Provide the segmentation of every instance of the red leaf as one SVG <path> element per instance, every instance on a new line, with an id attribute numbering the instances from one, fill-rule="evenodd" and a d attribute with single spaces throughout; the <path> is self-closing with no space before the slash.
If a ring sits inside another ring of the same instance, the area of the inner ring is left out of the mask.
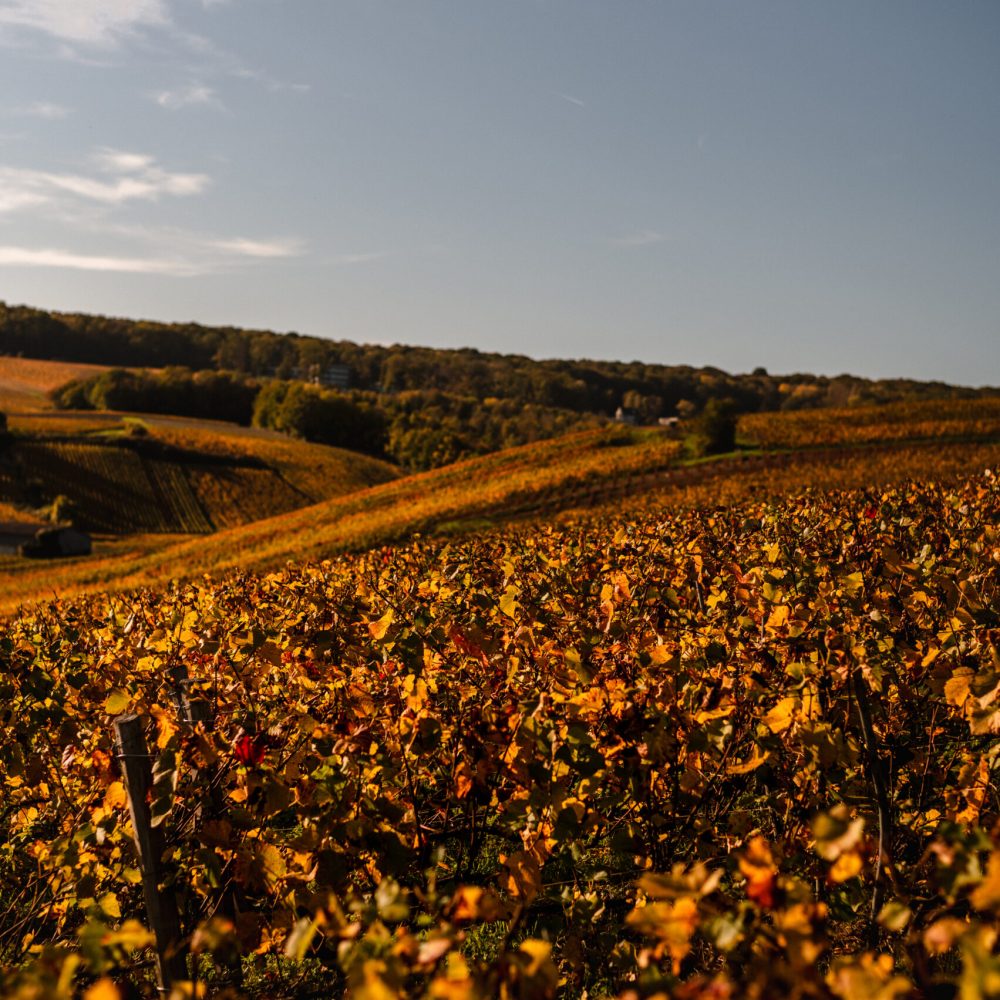
<path id="1" fill-rule="evenodd" d="M 256 766 L 262 762 L 266 749 L 266 742 L 264 738 L 259 736 L 255 737 L 248 735 L 244 735 L 238 739 L 234 747 L 234 755 L 239 762 L 246 766 Z"/>

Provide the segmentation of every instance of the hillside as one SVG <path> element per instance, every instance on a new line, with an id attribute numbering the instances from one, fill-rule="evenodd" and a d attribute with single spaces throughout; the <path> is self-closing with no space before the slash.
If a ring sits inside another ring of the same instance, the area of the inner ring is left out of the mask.
<path id="1" fill-rule="evenodd" d="M 0 412 L 46 410 L 53 406 L 49 393 L 72 380 L 89 378 L 106 370 L 104 366 L 75 362 L 64 362 L 23 357 L 9 357 L 0 358 Z"/>
<path id="2" fill-rule="evenodd" d="M 24 508 L 42 508 L 60 496 L 68 498 L 79 526 L 102 533 L 207 532 L 264 518 L 394 478 L 397 473 L 390 465 L 357 453 L 293 440 L 273 433 L 249 430 L 217 422 L 115 414 L 76 415 L 35 413 L 9 419 L 10 438 L 0 446 L 0 501 Z"/>
<path id="3" fill-rule="evenodd" d="M 145 915 L 113 722 L 135 712 L 156 762 L 148 803 L 172 865 L 166 892 L 210 994 L 224 987 L 257 997 L 613 998 L 669 997 L 681 1000 L 799 997 L 821 1000 L 954 996 L 986 1000 L 980 985 L 995 967 L 1000 811 L 991 774 L 996 757 L 1000 491 L 996 476 L 973 475 L 948 486 L 916 482 L 630 515 L 617 510 L 576 523 L 409 544 L 326 563 L 136 594 L 54 603 L 6 623 L 0 721 L 0 841 L 11 848 L 0 868 L 0 993 L 17 996 L 69 996 L 52 986 L 104 976 L 88 996 L 121 996 L 111 977 L 151 982 Z M 176 707 L 187 702 L 209 716 L 194 726 Z"/>
<path id="4" fill-rule="evenodd" d="M 834 444 L 826 411 L 815 411 L 812 426 L 804 415 L 773 415 L 769 451 L 750 444 L 730 455 L 692 462 L 684 458 L 681 442 L 660 431 L 620 428 L 591 431 L 509 450 L 383 484 L 195 540 L 124 553 L 116 551 L 46 569 L 25 565 L 9 566 L 0 586 L 0 610 L 56 592 L 71 594 L 97 588 L 121 589 L 232 571 L 275 569 L 289 560 L 322 559 L 341 553 L 404 543 L 416 533 L 478 533 L 510 522 L 578 518 L 603 507 L 618 510 L 708 506 L 756 497 L 795 495 L 807 489 L 866 488 L 916 478 L 949 481 L 1000 463 L 1000 404 L 955 401 L 922 403 L 909 420 L 883 419 L 883 408 L 871 408 L 853 424 L 841 424 L 841 443 Z M 741 436 L 755 434 L 753 422 L 740 428 Z M 810 442 L 810 446 L 789 447 L 796 438 Z"/>

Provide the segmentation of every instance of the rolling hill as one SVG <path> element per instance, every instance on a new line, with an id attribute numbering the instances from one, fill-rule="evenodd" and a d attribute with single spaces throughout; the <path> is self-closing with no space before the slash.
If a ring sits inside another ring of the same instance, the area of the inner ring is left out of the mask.
<path id="1" fill-rule="evenodd" d="M 937 401 L 922 404 L 905 420 L 874 407 L 852 424 L 837 423 L 839 442 L 826 411 L 816 411 L 811 426 L 804 415 L 773 415 L 768 450 L 753 444 L 754 424 L 739 430 L 746 443 L 741 451 L 709 460 L 686 461 L 681 442 L 660 431 L 626 428 L 590 431 L 516 448 L 348 493 L 323 502 L 193 539 L 157 546 L 141 541 L 42 570 L 30 565 L 8 565 L 0 590 L 0 610 L 56 592 L 68 594 L 103 588 L 119 590 L 210 574 L 277 568 L 289 560 L 324 559 L 340 553 L 404 543 L 416 534 L 481 532 L 504 523 L 587 517 L 592 510 L 716 505 L 744 498 L 796 494 L 808 489 L 867 488 L 912 478 L 948 480 L 1000 463 L 1000 404 Z"/>

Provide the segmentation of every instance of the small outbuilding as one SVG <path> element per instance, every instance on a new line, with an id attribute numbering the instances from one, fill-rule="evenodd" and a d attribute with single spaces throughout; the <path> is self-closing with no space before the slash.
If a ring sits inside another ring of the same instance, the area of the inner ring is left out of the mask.
<path id="1" fill-rule="evenodd" d="M 19 548 L 19 554 L 24 557 L 33 558 L 54 558 L 87 555 L 92 553 L 92 542 L 90 534 L 68 526 L 43 528 L 37 531 L 32 539 L 23 543 Z"/>

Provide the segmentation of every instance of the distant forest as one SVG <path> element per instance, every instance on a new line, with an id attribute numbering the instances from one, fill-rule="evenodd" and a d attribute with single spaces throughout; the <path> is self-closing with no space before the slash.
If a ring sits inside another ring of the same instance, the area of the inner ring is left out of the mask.
<path id="1" fill-rule="evenodd" d="M 307 336 L 193 324 L 168 324 L 91 315 L 58 313 L 0 303 L 0 354 L 131 367 L 181 366 L 287 379 L 338 364 L 350 368 L 351 388 L 376 392 L 431 390 L 482 400 L 497 398 L 610 417 L 620 405 L 636 410 L 643 420 L 700 410 L 710 398 L 729 398 L 739 412 L 869 404 L 916 398 L 970 397 L 997 392 L 951 387 L 943 383 L 897 379 L 876 381 L 851 376 L 771 375 L 760 367 L 750 374 L 733 375 L 716 368 L 576 360 L 534 360 L 524 356 L 486 353 L 474 349 L 444 350 L 419 347 L 366 345 Z"/>
<path id="2" fill-rule="evenodd" d="M 898 400 L 996 395 L 998 390 L 954 387 L 938 382 L 864 379 L 852 376 L 772 375 L 762 368 L 737 376 L 716 368 L 579 360 L 534 360 L 524 356 L 403 346 L 366 345 L 289 333 L 154 322 L 54 312 L 0 303 L 0 354 L 124 367 L 165 369 L 157 375 L 114 371 L 63 388 L 53 396 L 63 408 L 101 408 L 212 417 L 281 430 L 301 437 L 385 456 L 410 469 L 432 468 L 457 459 L 600 424 L 622 406 L 637 423 L 655 423 L 660 417 L 696 418 L 713 401 L 734 413 L 887 403 Z M 305 386 L 304 381 L 319 380 L 336 365 L 348 388 Z"/>
<path id="3" fill-rule="evenodd" d="M 76 410 L 88 409 L 167 414 L 222 420 L 281 431 L 306 440 L 346 448 L 389 459 L 412 471 L 436 468 L 456 460 L 599 425 L 604 417 L 507 399 L 480 400 L 432 389 L 385 393 L 354 389 L 326 389 L 299 381 L 254 377 L 231 372 L 197 371 L 172 366 L 155 372 L 113 369 L 66 384 L 51 394 L 57 408 Z"/>

